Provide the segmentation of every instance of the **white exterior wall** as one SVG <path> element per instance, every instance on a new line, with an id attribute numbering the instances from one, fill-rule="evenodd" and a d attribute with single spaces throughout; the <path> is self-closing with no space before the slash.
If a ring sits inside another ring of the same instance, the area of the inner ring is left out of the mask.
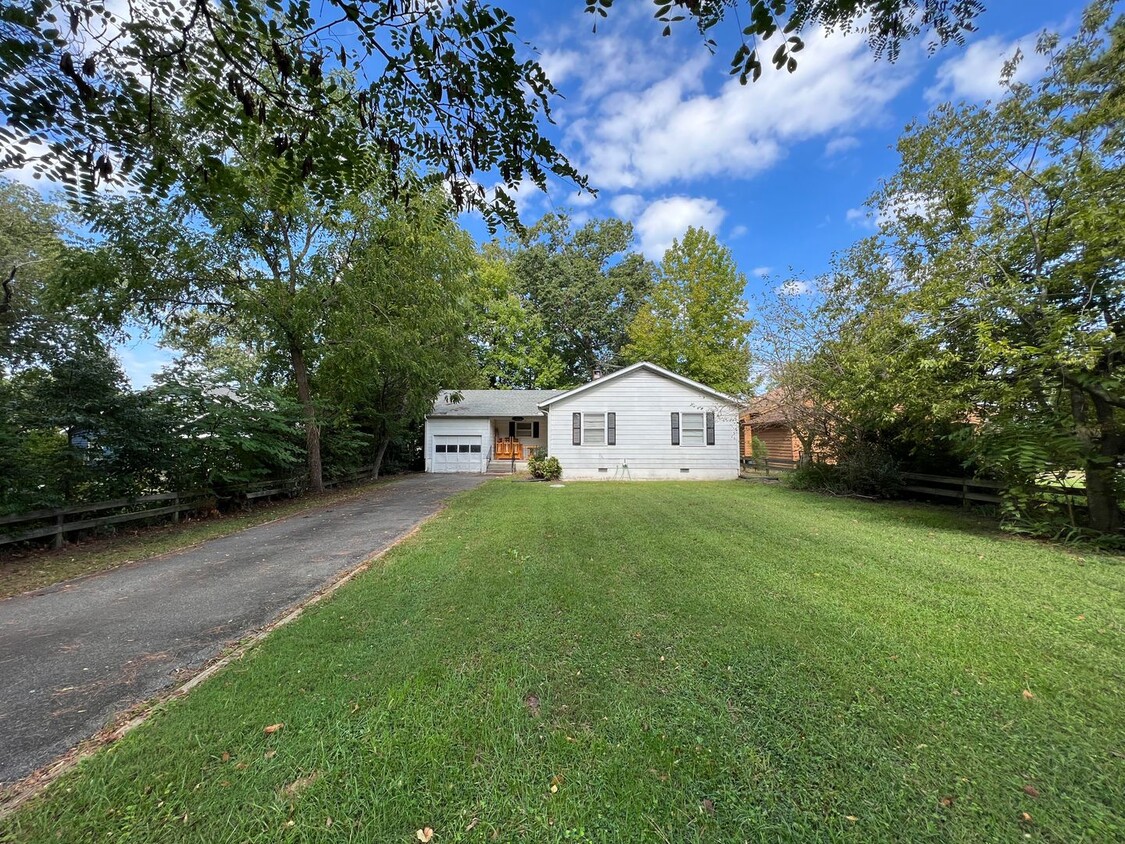
<path id="1" fill-rule="evenodd" d="M 425 472 L 432 472 L 434 455 L 434 435 L 445 436 L 481 436 L 482 450 L 479 456 L 479 468 L 474 470 L 484 474 L 487 469 L 487 458 L 492 442 L 492 430 L 489 418 L 432 417 L 426 419 L 424 440 Z"/>
<path id="2" fill-rule="evenodd" d="M 641 368 L 549 406 L 548 453 L 558 459 L 562 467 L 564 480 L 692 479 L 697 480 L 735 479 L 740 474 L 738 407 Z M 670 413 L 715 412 L 715 446 L 671 446 Z M 616 412 L 616 446 L 573 446 L 572 441 L 572 416 L 574 412 Z"/>

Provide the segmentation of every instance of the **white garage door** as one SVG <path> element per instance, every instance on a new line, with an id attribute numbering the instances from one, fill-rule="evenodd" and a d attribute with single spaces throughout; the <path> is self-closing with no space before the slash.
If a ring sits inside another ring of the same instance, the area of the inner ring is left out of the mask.
<path id="1" fill-rule="evenodd" d="M 433 471 L 438 473 L 461 472 L 480 472 L 482 453 L 481 436 L 442 436 L 434 435 L 434 451 L 432 463 Z"/>

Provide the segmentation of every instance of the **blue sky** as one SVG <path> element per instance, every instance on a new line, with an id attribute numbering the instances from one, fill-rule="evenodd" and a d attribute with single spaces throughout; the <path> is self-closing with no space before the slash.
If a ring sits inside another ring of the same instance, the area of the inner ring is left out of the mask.
<path id="1" fill-rule="evenodd" d="M 593 33 L 594 18 L 582 12 L 583 0 L 499 2 L 516 16 L 518 33 L 539 51 L 541 62 L 560 90 L 549 134 L 599 191 L 596 200 L 557 180 L 546 195 L 529 186 L 517 194 L 523 220 L 530 223 L 548 210 L 569 210 L 577 220 L 614 215 L 634 222 L 638 248 L 654 260 L 689 225 L 704 225 L 729 246 L 748 280 L 747 295 L 774 287 L 791 274 L 807 277 L 828 269 L 832 255 L 872 229 L 863 202 L 896 167 L 895 143 L 904 126 L 942 100 L 983 100 L 995 94 L 1003 60 L 1021 46 L 1027 55 L 1023 75 L 1036 74 L 1042 66 L 1034 54 L 1035 37 L 1044 29 L 1073 32 L 1084 4 L 1041 0 L 991 0 L 963 46 L 951 45 L 928 56 L 925 40 L 907 45 L 897 63 L 874 60 L 862 36 L 806 32 L 800 68 L 792 75 L 767 68 L 759 82 L 743 87 L 725 73 L 733 48 L 728 41 L 711 57 L 690 25 L 663 39 L 649 0 L 620 0 Z M 144 386 L 169 356 L 146 338 L 122 346 L 122 363 L 136 387 Z M 489 236 L 478 216 L 467 215 L 462 222 L 480 240 Z"/>

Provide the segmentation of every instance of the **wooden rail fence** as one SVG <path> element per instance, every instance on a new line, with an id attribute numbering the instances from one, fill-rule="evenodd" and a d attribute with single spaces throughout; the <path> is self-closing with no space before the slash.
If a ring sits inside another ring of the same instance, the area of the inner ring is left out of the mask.
<path id="1" fill-rule="evenodd" d="M 957 499 L 966 507 L 974 502 L 979 503 L 998 504 L 1003 501 L 999 493 L 1005 486 L 1001 483 L 984 479 L 962 478 L 907 472 L 902 472 L 901 476 L 906 483 L 901 491 L 917 494 Z M 1081 488 L 1052 485 L 1042 485 L 1038 490 L 1045 500 L 1081 507 L 1085 506 L 1085 490 Z"/>
<path id="2" fill-rule="evenodd" d="M 213 506 L 218 501 L 250 501 L 273 496 L 293 497 L 305 492 L 305 477 L 295 477 L 260 481 L 214 491 L 169 492 L 74 505 L 58 508 L 48 508 L 0 517 L 0 546 L 39 539 L 53 538 L 54 547 L 61 548 L 68 533 L 137 521 L 171 516 L 173 522 L 179 522 L 181 514 Z M 375 466 L 366 466 L 325 482 L 324 487 L 329 488 L 370 478 Z M 104 515 L 94 515 L 108 511 L 120 511 Z M 12 530 L 30 525 L 21 530 Z"/>

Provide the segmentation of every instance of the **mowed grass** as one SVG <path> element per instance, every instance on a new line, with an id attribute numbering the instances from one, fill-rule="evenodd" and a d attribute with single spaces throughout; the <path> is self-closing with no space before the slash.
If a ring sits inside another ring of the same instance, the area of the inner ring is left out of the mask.
<path id="1" fill-rule="evenodd" d="M 2 841 L 240 841 L 409 842 L 429 826 L 435 841 L 855 841 L 1108 841 L 1125 839 L 1125 567 L 1119 557 L 1084 555 L 995 534 L 953 510 L 830 499 L 746 482 L 548 485 L 498 481 L 457 499 L 444 514 L 370 571 L 221 674 L 55 784 L 45 796 L 0 824 Z"/>

